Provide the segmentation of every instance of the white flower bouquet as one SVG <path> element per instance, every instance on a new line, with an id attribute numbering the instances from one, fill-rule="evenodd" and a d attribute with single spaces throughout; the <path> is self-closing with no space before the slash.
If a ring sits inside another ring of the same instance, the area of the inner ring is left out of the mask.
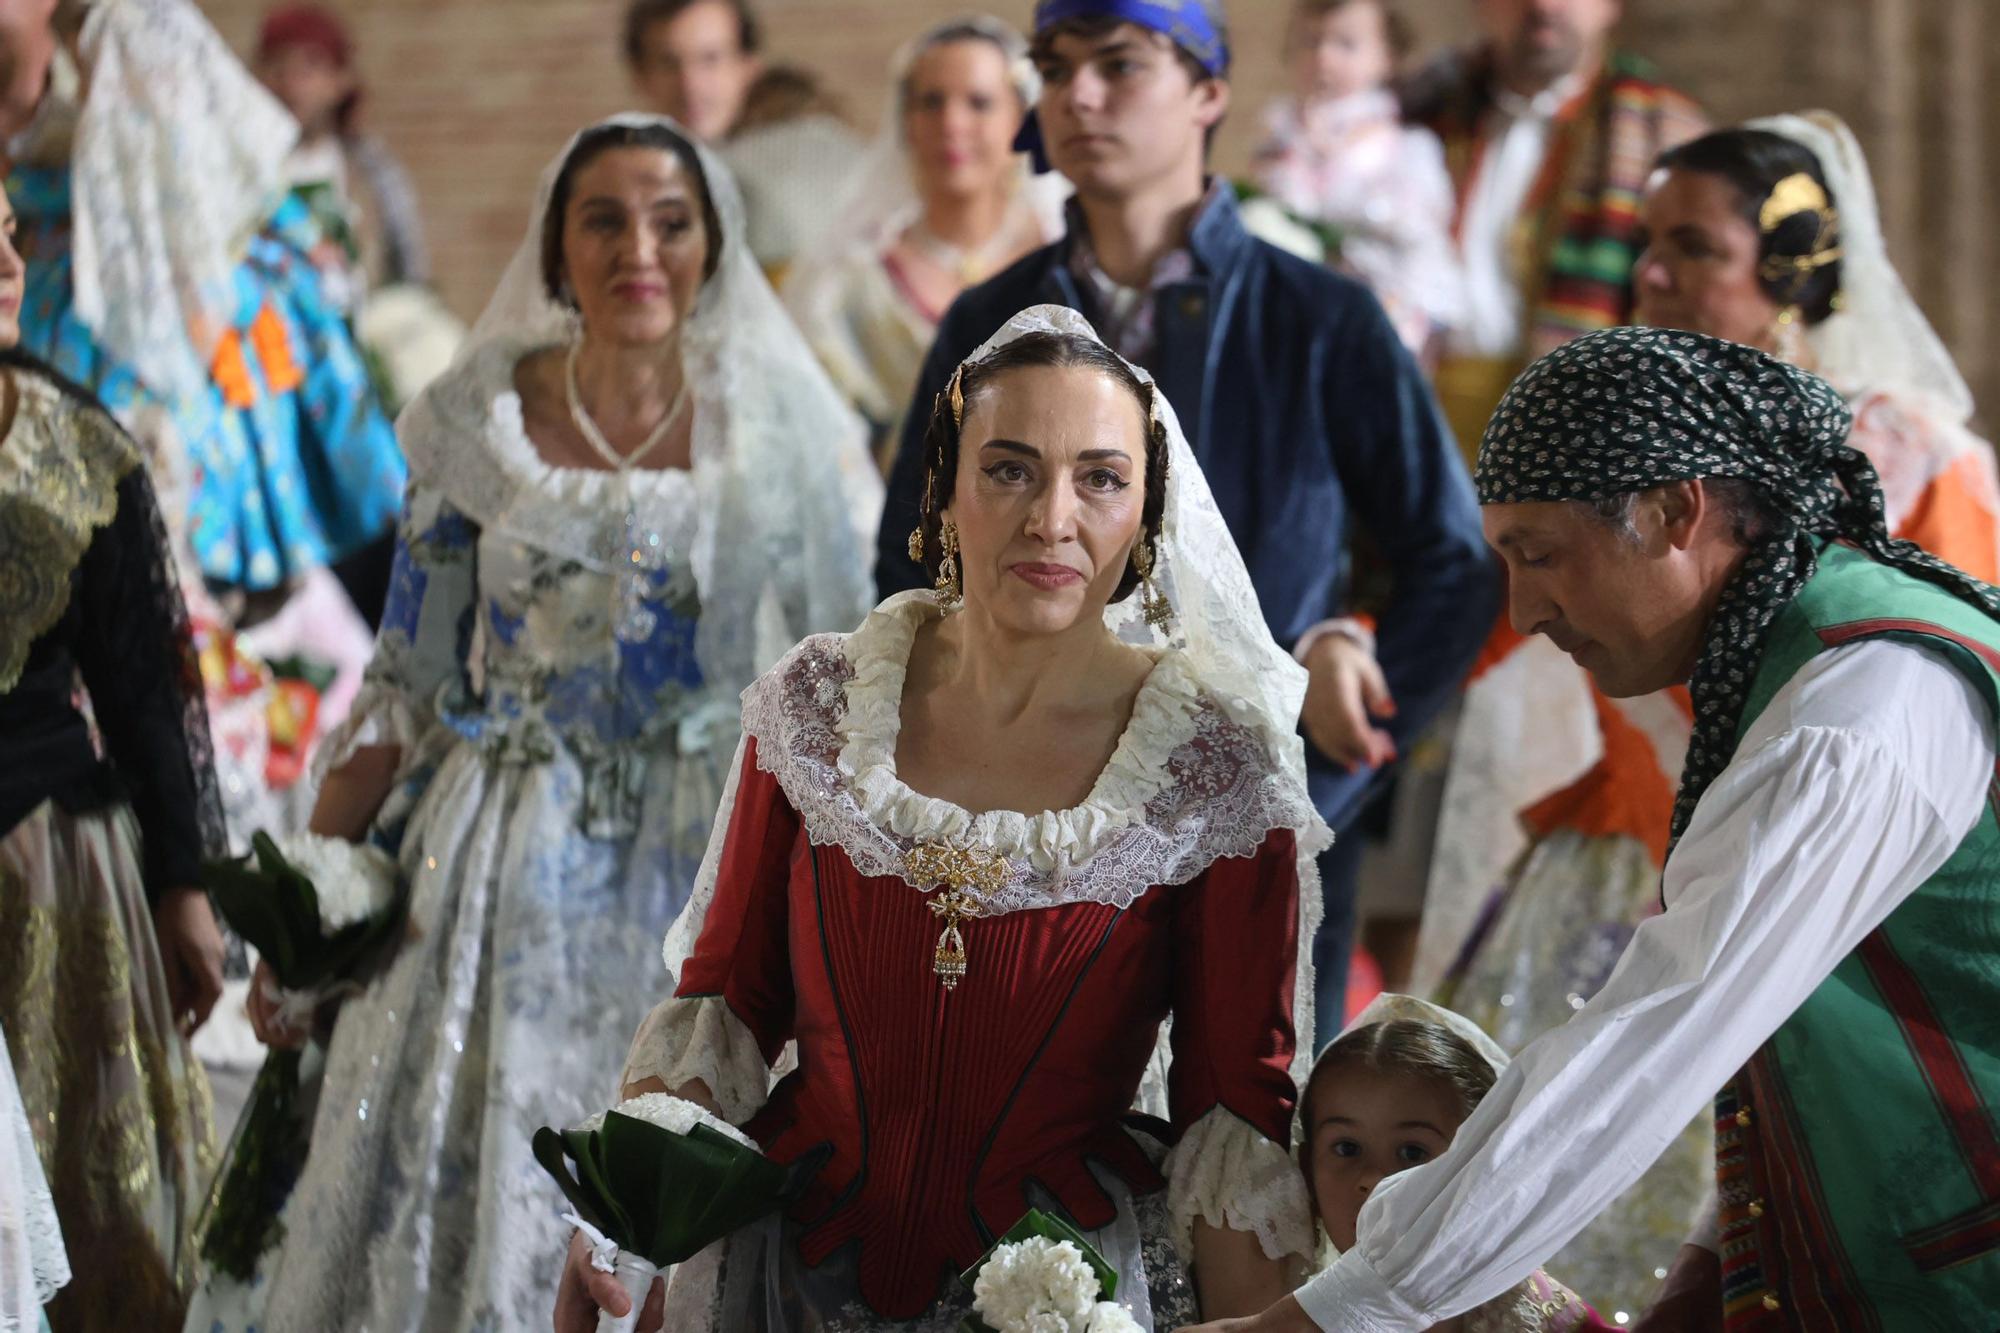
<path id="1" fill-rule="evenodd" d="M 1138 1324 L 1128 1309 L 1114 1300 L 1118 1280 L 1116 1272 L 1079 1232 L 1057 1217 L 1033 1209 L 960 1279 L 972 1290 L 975 1316 L 964 1321 L 967 1333 L 1140 1333 Z"/>
<path id="2" fill-rule="evenodd" d="M 309 834 L 289 836 L 281 845 L 262 832 L 254 835 L 250 857 L 209 863 L 204 869 L 205 886 L 222 917 L 267 961 L 281 989 L 280 1010 L 309 1015 L 319 1002 L 349 986 L 400 925 L 406 898 L 394 861 L 380 849 Z M 277 1218 L 304 1164 L 310 1129 L 300 1097 L 301 1051 L 272 1051 L 260 1071 L 223 1172 L 210 1199 L 200 1227 L 202 1256 L 217 1269 L 246 1282 L 253 1276 L 258 1259 L 282 1234 Z"/>
<path id="3" fill-rule="evenodd" d="M 767 1159 L 745 1135 L 689 1101 L 664 1094 L 646 1094 L 562 1132 L 545 1126 L 533 1136 L 533 1154 L 562 1190 L 574 1210 L 568 1217 L 591 1241 L 593 1267 L 616 1274 L 633 1301 L 627 1317 L 600 1314 L 598 1333 L 631 1333 L 654 1277 L 733 1231 L 795 1201 L 830 1153 L 830 1147 L 785 1166 Z"/>

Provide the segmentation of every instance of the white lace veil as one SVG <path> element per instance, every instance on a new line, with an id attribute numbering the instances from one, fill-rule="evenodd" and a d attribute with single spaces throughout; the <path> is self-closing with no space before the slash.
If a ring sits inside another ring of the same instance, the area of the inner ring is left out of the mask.
<path id="1" fill-rule="evenodd" d="M 1842 308 L 1806 333 L 1817 363 L 1815 369 L 1845 392 L 1880 391 L 1919 400 L 1953 423 L 1968 422 L 1974 409 L 1973 396 L 1949 351 L 1906 287 L 1889 258 L 1871 174 L 1857 138 L 1839 117 L 1824 110 L 1752 120 L 1745 127 L 1775 133 L 1807 148 L 1819 159 L 1840 222 Z"/>
<path id="2" fill-rule="evenodd" d="M 890 62 L 889 89 L 878 130 L 847 184 L 827 207 L 827 222 L 810 240 L 797 260 L 800 271 L 818 271 L 825 265 L 857 253 L 878 254 L 888 249 L 923 212 L 904 134 L 904 86 L 918 58 L 952 33 L 972 31 L 997 45 L 1008 59 L 1011 80 L 1026 112 L 1032 110 L 1040 93 L 1040 79 L 1032 64 L 1026 39 L 1010 25 L 989 15 L 973 14 L 935 25 L 904 44 Z M 1029 168 L 1025 155 L 1017 155 L 1019 202 L 1033 209 L 1046 238 L 1062 231 L 1062 205 L 1068 189 L 1059 176 L 1036 177 Z"/>
<path id="3" fill-rule="evenodd" d="M 496 292 L 460 349 L 455 370 L 495 341 L 565 344 L 578 335 L 576 316 L 549 296 L 541 272 L 543 222 L 557 178 L 583 135 L 600 126 L 667 129 L 693 146 L 720 228 L 718 264 L 702 288 L 681 340 L 693 403 L 692 475 L 701 503 L 691 562 L 701 602 L 695 650 L 708 682 L 733 691 L 745 687 L 808 633 L 852 629 L 873 604 L 868 561 L 881 504 L 880 477 L 867 453 L 865 427 L 830 382 L 776 297 L 747 246 L 741 195 L 724 163 L 668 118 L 627 112 L 578 132 L 544 171 L 524 240 L 509 263 Z"/>
<path id="4" fill-rule="evenodd" d="M 1379 995 L 1340 1031 L 1341 1037 L 1377 1024 L 1401 1021 L 1424 1023 L 1444 1028 L 1467 1043 L 1492 1069 L 1496 1077 L 1508 1067 L 1511 1058 L 1497 1041 L 1471 1020 L 1451 1010 L 1413 996 L 1386 992 Z"/>
<path id="5" fill-rule="evenodd" d="M 87 82 L 71 152 L 74 299 L 77 316 L 113 357 L 133 366 L 146 385 L 181 404 L 196 403 L 207 391 L 213 353 L 237 310 L 235 273 L 250 239 L 285 195 L 285 160 L 300 133 L 296 121 L 252 76 L 190 0 L 93 0 L 82 24 L 79 51 Z"/>

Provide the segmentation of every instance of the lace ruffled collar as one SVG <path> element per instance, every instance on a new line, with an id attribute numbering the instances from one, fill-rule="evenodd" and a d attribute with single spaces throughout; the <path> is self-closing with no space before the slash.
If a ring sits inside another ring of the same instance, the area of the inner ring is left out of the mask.
<path id="1" fill-rule="evenodd" d="M 901 706 L 909 659 L 918 629 L 941 614 L 931 596 L 920 592 L 889 599 L 846 639 L 845 654 L 853 671 L 844 688 L 844 707 L 833 729 L 842 743 L 838 762 L 865 815 L 901 838 L 980 847 L 1007 859 L 1025 859 L 1045 873 L 1061 863 L 1085 861 L 1108 836 L 1144 820 L 1147 807 L 1169 779 L 1168 760 L 1194 734 L 1201 695 L 1180 653 L 1152 650 L 1155 664 L 1134 700 L 1130 721 L 1084 802 L 1069 809 L 1030 814 L 1003 809 L 976 813 L 911 789 L 898 775 L 895 756 L 901 730 Z"/>
<path id="2" fill-rule="evenodd" d="M 614 563 L 625 548 L 625 484 L 629 484 L 632 509 L 642 528 L 659 534 L 670 552 L 685 554 L 692 545 L 698 504 L 693 474 L 683 469 L 635 469 L 624 483 L 610 470 L 554 466 L 544 459 L 527 433 L 515 372 L 522 359 L 548 345 L 543 339 L 497 339 L 473 351 L 466 361 L 424 392 L 398 425 L 405 451 L 418 478 L 443 490 L 457 507 L 483 526 L 503 530 L 533 545 L 585 563 Z"/>
<path id="3" fill-rule="evenodd" d="M 851 635 L 810 638 L 744 695 L 743 730 L 757 741 L 759 766 L 776 776 L 816 843 L 841 847 L 863 875 L 895 877 L 928 892 L 936 878 L 910 866 L 912 855 L 940 848 L 967 850 L 992 871 L 980 895 L 987 914 L 1085 900 L 1126 907 L 1152 885 L 1185 883 L 1221 856 L 1249 856 L 1278 828 L 1310 832 L 1317 818 L 1304 791 L 1284 780 L 1263 737 L 1232 719 L 1194 676 L 1183 653 L 1160 650 L 1115 750 L 1084 801 L 1070 809 L 1033 813 L 999 810 L 977 813 L 913 790 L 897 775 L 895 760 L 908 658 L 919 626 L 939 613 L 931 595 L 918 591 L 890 598 Z"/>

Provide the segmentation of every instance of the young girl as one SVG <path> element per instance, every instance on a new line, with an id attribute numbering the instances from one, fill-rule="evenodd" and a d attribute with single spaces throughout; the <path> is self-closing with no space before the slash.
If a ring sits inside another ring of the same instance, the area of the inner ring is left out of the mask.
<path id="1" fill-rule="evenodd" d="M 1275 100 L 1266 111 L 1267 139 L 1256 155 L 1256 184 L 1294 213 L 1333 228 L 1340 236 L 1340 264 L 1373 288 L 1411 350 L 1419 352 L 1456 318 L 1460 302 L 1458 269 L 1449 238 L 1455 200 L 1440 143 L 1428 130 L 1402 124 L 1397 98 L 1387 87 L 1410 43 L 1394 0 L 1296 0 L 1288 38 L 1293 93 Z"/>
<path id="2" fill-rule="evenodd" d="M 1474 1024 L 1452 1012 L 1412 997 L 1384 994 L 1317 1058 L 1298 1108 L 1305 1130 L 1299 1152 L 1327 1258 L 1354 1245 L 1358 1213 L 1381 1179 L 1443 1155 L 1459 1127 L 1494 1084 L 1509 1060 L 1505 1052 Z M 1582 1299 L 1538 1270 L 1519 1286 L 1479 1308 L 1435 1326 L 1431 1333 L 1575 1333 L 1609 1328 Z"/>

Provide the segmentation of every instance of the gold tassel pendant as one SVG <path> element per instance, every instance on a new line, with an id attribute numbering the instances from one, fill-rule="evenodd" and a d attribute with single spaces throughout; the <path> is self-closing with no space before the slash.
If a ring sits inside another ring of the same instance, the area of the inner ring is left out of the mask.
<path id="1" fill-rule="evenodd" d="M 906 856 L 906 873 L 917 886 L 932 884 L 940 886 L 926 904 L 943 924 L 933 952 L 933 971 L 946 991 L 953 991 L 968 971 L 968 953 L 963 927 L 966 922 L 986 914 L 980 893 L 996 893 L 1006 884 L 1008 869 L 1003 858 L 969 849 L 933 844 L 915 848 Z"/>

